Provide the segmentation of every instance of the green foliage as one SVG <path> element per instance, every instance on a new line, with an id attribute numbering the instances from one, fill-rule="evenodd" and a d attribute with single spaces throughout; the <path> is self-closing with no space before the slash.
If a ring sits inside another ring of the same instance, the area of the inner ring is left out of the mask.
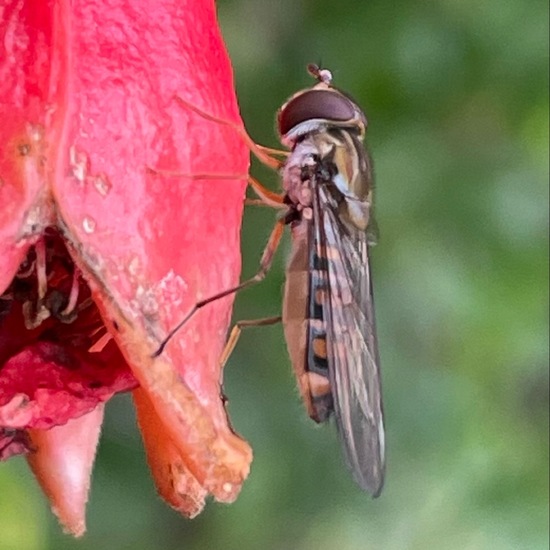
<path id="1" fill-rule="evenodd" d="M 369 117 L 368 143 L 375 162 L 377 181 L 377 216 L 382 238 L 374 253 L 375 284 L 388 434 L 387 486 L 376 502 L 356 489 L 343 463 L 332 426 L 318 428 L 307 419 L 297 393 L 280 327 L 252 329 L 244 335 L 226 370 L 226 388 L 235 427 L 255 448 L 253 470 L 238 501 L 229 507 L 211 503 L 200 517 L 188 522 L 169 510 L 155 495 L 127 398 L 111 404 L 94 475 L 86 538 L 78 542 L 61 535 L 53 516 L 37 540 L 34 532 L 44 526 L 28 513 L 47 506 L 16 460 L 2 467 L 2 546 L 6 524 L 27 526 L 28 549 L 226 549 L 361 550 L 365 549 L 532 550 L 548 548 L 548 6 L 543 0 L 390 2 L 220 0 L 219 18 L 233 60 L 242 114 L 251 135 L 260 143 L 274 146 L 273 113 L 291 93 L 312 83 L 304 70 L 307 62 L 320 62 L 333 70 L 336 84 L 357 98 Z M 234 318 L 249 319 L 279 313 L 284 264 L 281 258 L 264 284 L 238 296 Z M 247 209 L 243 234 L 243 275 L 253 274 L 275 216 L 267 209 Z M 17 505 L 6 515 L 7 487 Z M 276 189 L 276 179 L 264 178 Z"/>

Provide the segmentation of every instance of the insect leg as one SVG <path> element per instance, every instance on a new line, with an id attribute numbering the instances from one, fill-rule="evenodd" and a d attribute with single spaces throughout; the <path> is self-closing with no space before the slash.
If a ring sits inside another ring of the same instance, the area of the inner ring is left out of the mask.
<path id="1" fill-rule="evenodd" d="M 284 201 L 284 196 L 274 192 L 268 189 L 256 179 L 247 174 L 224 174 L 220 173 L 216 174 L 192 174 L 162 169 L 162 170 L 146 167 L 147 172 L 154 175 L 162 176 L 186 178 L 194 180 L 211 179 L 227 180 L 228 179 L 247 179 L 249 184 L 260 199 L 259 202 L 247 202 L 250 204 L 258 204 L 260 202 L 266 206 L 278 209 L 287 207 Z M 250 199 L 245 200 L 250 201 Z"/>
<path id="2" fill-rule="evenodd" d="M 243 328 L 259 326 L 266 326 L 279 323 L 283 320 L 281 316 L 272 317 L 253 320 L 243 320 L 236 323 L 233 327 L 220 358 L 220 366 L 222 370 L 225 366 L 225 365 L 232 353 L 240 337 Z"/>
<path id="3" fill-rule="evenodd" d="M 257 180 L 253 176 L 248 176 L 248 183 L 259 198 L 262 203 L 267 206 L 278 209 L 284 208 L 288 208 L 288 206 L 284 201 L 284 196 L 276 193 L 266 188 Z"/>
<path id="4" fill-rule="evenodd" d="M 244 127 L 225 119 L 214 116 L 198 108 L 194 105 L 188 102 L 179 96 L 174 96 L 176 101 L 206 119 L 215 122 L 228 126 L 237 132 L 252 153 L 264 164 L 275 170 L 280 169 L 284 162 L 275 158 L 277 155 L 286 158 L 289 154 L 289 152 L 266 147 L 256 144 L 253 139 L 249 136 Z"/>
<path id="5" fill-rule="evenodd" d="M 264 279 L 272 264 L 275 253 L 279 245 L 285 226 L 285 220 L 283 218 L 278 220 L 270 236 L 261 258 L 259 270 L 255 275 L 236 286 L 209 297 L 196 303 L 184 318 L 171 330 L 155 352 L 152 357 L 158 357 L 171 339 L 189 320 L 199 309 L 212 302 L 254 285 L 258 283 Z"/>
<path id="6" fill-rule="evenodd" d="M 146 167 L 146 171 L 150 174 L 160 176 L 184 178 L 195 180 L 207 179 L 220 180 L 247 179 L 250 176 L 246 173 L 241 174 L 221 173 L 208 173 L 200 174 L 180 172 L 173 170 L 157 169 L 149 167 Z"/>
<path id="7" fill-rule="evenodd" d="M 255 199 L 245 198 L 245 206 L 264 206 L 262 207 L 269 206 L 265 204 L 265 202 L 260 199 Z"/>

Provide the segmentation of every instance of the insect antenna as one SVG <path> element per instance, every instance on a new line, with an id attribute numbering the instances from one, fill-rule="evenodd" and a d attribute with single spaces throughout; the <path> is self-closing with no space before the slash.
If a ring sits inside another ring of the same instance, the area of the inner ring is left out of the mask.
<path id="1" fill-rule="evenodd" d="M 320 64 L 316 64 L 310 63 L 312 64 L 308 64 L 307 69 L 310 74 L 319 81 L 327 85 L 331 85 L 333 77 L 331 71 L 327 69 L 322 69 Z"/>

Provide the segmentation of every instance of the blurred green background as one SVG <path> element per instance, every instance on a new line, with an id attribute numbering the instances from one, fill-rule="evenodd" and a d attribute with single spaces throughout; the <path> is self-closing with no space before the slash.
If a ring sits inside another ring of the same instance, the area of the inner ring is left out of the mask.
<path id="1" fill-rule="evenodd" d="M 219 18 L 233 62 L 242 114 L 251 135 L 260 143 L 276 146 L 273 117 L 277 108 L 292 92 L 311 84 L 304 65 L 312 60 L 332 69 L 337 84 L 355 97 L 369 115 L 368 143 L 375 161 L 380 242 L 373 255 L 378 326 L 382 360 L 388 448 L 387 483 L 382 496 L 374 502 L 354 485 L 343 462 L 333 426 L 317 427 L 307 418 L 296 390 L 280 325 L 246 332 L 226 369 L 226 387 L 234 426 L 255 448 L 253 469 L 238 501 L 231 506 L 209 503 L 203 514 L 191 522 L 180 518 L 157 498 L 146 464 L 129 399 L 121 396 L 110 403 L 97 460 L 88 512 L 88 533 L 80 542 L 63 535 L 21 458 L 0 467 L 0 548 L 12 550 L 115 549 L 337 550 L 404 549 L 548 549 L 548 4 L 542 0 L 431 1 L 219 0 Z M 241 294 L 236 302 L 235 320 L 279 314 L 287 241 L 269 277 L 261 286 Z M 253 274 L 275 216 L 270 210 L 247 208 L 243 234 L 243 275 Z M 276 188 L 278 183 L 255 165 L 254 172 Z"/>

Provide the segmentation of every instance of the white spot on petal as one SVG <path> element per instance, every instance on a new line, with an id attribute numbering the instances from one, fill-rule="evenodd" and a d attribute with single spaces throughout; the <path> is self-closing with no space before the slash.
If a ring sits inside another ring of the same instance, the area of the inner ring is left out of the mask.
<path id="1" fill-rule="evenodd" d="M 92 218 L 88 216 L 86 216 L 82 222 L 82 226 L 85 233 L 91 234 L 95 231 L 96 227 L 96 221 Z"/>

